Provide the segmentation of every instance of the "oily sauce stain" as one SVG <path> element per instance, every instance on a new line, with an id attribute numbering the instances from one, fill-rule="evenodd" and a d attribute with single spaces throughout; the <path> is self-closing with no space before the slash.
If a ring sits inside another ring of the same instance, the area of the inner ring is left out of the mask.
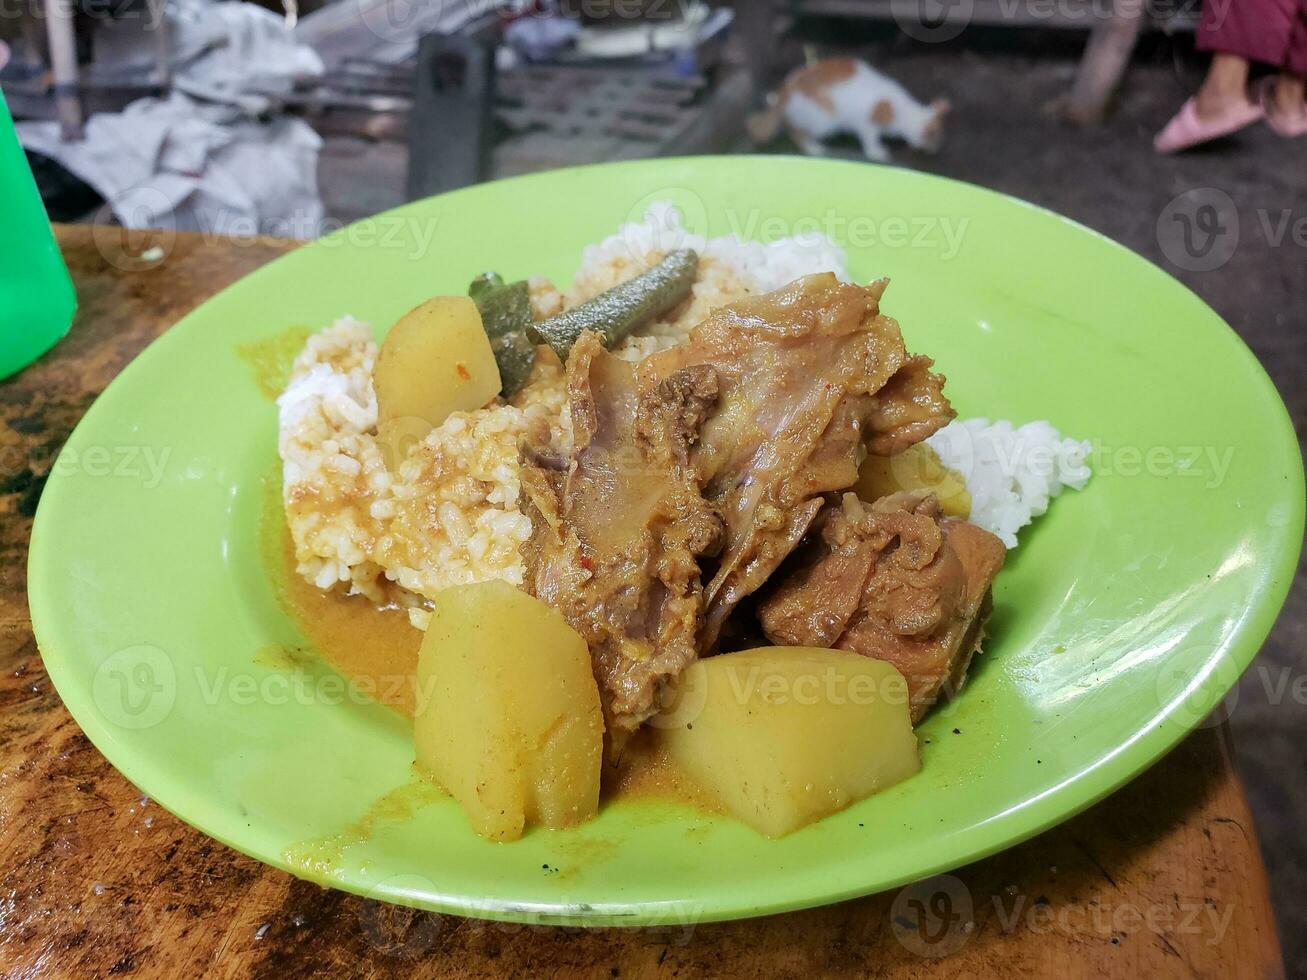
<path id="1" fill-rule="evenodd" d="M 340 832 L 318 840 L 309 841 L 287 848 L 283 855 L 287 861 L 310 876 L 329 877 L 337 870 L 346 851 L 351 847 L 368 841 L 379 827 L 406 822 L 422 807 L 443 798 L 442 790 L 415 771 L 411 779 L 373 802 L 363 816 Z"/>
<path id="2" fill-rule="evenodd" d="M 286 387 L 294 360 L 313 331 L 308 326 L 292 326 L 268 338 L 238 345 L 235 350 L 239 358 L 245 362 L 262 394 L 274 401 Z"/>

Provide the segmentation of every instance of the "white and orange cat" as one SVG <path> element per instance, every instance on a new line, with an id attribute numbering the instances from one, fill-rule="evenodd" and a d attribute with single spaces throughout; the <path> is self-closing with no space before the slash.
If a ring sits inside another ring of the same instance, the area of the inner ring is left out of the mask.
<path id="1" fill-rule="evenodd" d="M 768 108 L 750 119 L 750 132 L 756 142 L 764 143 L 775 137 L 782 124 L 803 153 L 811 155 L 824 154 L 823 140 L 838 134 L 851 134 L 859 140 L 864 155 L 870 160 L 883 162 L 891 159 L 883 138 L 896 137 L 916 148 L 935 153 L 943 140 L 943 121 L 950 108 L 948 100 L 940 97 L 925 105 L 917 101 L 898 83 L 862 61 L 850 58 L 822 59 L 796 69 L 768 99 Z"/>

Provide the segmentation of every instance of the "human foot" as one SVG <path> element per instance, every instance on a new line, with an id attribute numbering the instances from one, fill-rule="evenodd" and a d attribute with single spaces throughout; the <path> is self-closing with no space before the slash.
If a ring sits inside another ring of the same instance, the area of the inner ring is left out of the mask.
<path id="1" fill-rule="evenodd" d="M 1266 78 L 1259 87 L 1260 99 L 1268 125 L 1281 136 L 1292 137 L 1307 135 L 1307 104 L 1304 100 L 1304 84 L 1302 79 L 1281 76 L 1277 78 Z"/>
<path id="2" fill-rule="evenodd" d="M 1205 88 L 1198 91 L 1193 100 L 1198 119 L 1205 124 L 1216 124 L 1225 119 L 1239 114 L 1245 111 L 1249 105 L 1253 104 L 1242 90 L 1233 93 L 1227 92 L 1210 92 Z"/>
<path id="3" fill-rule="evenodd" d="M 1186 101 L 1179 111 L 1157 135 L 1154 139 L 1154 149 L 1160 153 L 1174 153 L 1232 133 L 1249 125 L 1265 115 L 1261 105 L 1242 100 L 1230 102 L 1218 111 L 1209 106 L 1209 114 L 1200 111 L 1198 96 Z"/>

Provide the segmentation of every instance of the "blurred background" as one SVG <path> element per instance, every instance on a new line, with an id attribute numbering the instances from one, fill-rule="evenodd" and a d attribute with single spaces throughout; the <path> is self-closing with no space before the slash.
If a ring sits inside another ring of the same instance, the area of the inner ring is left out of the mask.
<path id="1" fill-rule="evenodd" d="M 850 135 L 807 146 L 795 127 L 757 125 L 790 71 L 809 65 L 816 101 L 831 58 L 857 57 L 904 90 L 902 106 L 935 107 L 940 125 L 925 138 L 887 126 L 889 163 L 963 179 L 1055 209 L 1135 249 L 1192 287 L 1245 338 L 1277 383 L 1302 434 L 1307 406 L 1307 142 L 1259 122 L 1181 153 L 1159 154 L 1152 140 L 1209 76 L 1197 0 L 736 0 L 377 0 L 0 0 L 0 85 L 52 220 L 307 238 L 403 202 L 488 179 L 581 163 L 666 155 L 810 151 L 857 160 L 868 148 Z M 1307 975 L 1307 875 L 1300 822 L 1307 809 L 1301 750 L 1307 739 L 1307 592 L 1303 569 L 1265 650 L 1227 706 L 1269 870 L 1290 975 Z M 1255 64 L 1243 88 L 1276 69 Z M 1251 0 L 1216 0 L 1221 16 Z"/>

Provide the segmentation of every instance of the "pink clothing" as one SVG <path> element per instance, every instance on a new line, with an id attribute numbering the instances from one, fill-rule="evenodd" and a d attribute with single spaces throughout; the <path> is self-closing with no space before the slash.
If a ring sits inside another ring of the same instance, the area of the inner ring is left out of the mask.
<path id="1" fill-rule="evenodd" d="M 1307 76 L 1307 0 L 1205 0 L 1197 33 L 1197 45 L 1200 49 L 1237 55 L 1253 61 L 1261 62 L 1296 75 Z"/>

